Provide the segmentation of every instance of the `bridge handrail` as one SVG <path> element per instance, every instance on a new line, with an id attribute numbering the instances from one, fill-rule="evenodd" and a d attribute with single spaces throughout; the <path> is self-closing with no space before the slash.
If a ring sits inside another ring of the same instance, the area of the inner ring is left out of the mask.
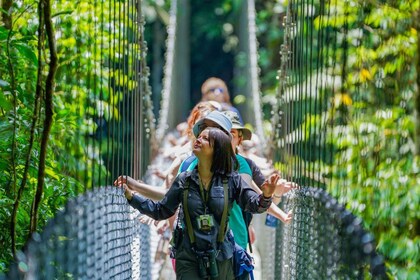
<path id="1" fill-rule="evenodd" d="M 73 199 L 69 200 L 64 209 L 56 214 L 55 218 L 50 220 L 41 233 L 34 234 L 23 251 L 19 252 L 15 262 L 11 266 L 6 279 L 150 279 L 151 273 L 149 227 L 140 223 L 131 210 L 121 190 L 114 187 L 101 187 L 83 194 Z"/>
<path id="2" fill-rule="evenodd" d="M 265 250 L 269 249 L 272 254 L 262 254 L 262 269 L 269 279 L 308 279 L 315 275 L 317 279 L 345 279 L 349 277 L 353 279 L 364 279 L 368 276 L 374 279 L 387 279 L 383 257 L 377 253 L 373 236 L 363 228 L 363 221 L 353 214 L 321 188 L 304 187 L 298 190 L 290 192 L 282 204 L 282 208 L 288 211 L 293 209 L 294 217 L 289 225 L 281 224 L 275 229 L 275 233 L 266 238 Z M 264 232 L 257 232 L 257 237 L 264 234 L 270 235 L 270 231 L 268 231 L 266 226 Z"/>

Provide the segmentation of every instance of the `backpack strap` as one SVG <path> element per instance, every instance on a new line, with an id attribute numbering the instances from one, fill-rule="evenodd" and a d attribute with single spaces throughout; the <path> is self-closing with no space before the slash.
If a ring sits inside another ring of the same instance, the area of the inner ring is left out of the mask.
<path id="1" fill-rule="evenodd" d="M 180 168 L 179 173 L 187 171 L 188 168 L 191 164 L 196 158 L 196 156 L 194 155 L 192 155 L 190 156 L 183 161 Z"/>
<path id="2" fill-rule="evenodd" d="M 222 243 L 224 239 L 225 235 L 226 228 L 227 224 L 228 204 L 228 189 L 227 178 L 225 178 L 223 179 L 224 199 L 224 207 L 222 215 L 220 227 L 218 236 L 217 241 L 220 243 Z"/>
<path id="3" fill-rule="evenodd" d="M 193 244 L 195 243 L 195 237 L 191 221 L 190 215 L 188 209 L 188 205 L 187 201 L 188 195 L 189 186 L 189 182 L 188 177 L 184 185 L 183 198 L 183 203 L 184 213 L 187 229 L 188 234 L 192 245 Z"/>

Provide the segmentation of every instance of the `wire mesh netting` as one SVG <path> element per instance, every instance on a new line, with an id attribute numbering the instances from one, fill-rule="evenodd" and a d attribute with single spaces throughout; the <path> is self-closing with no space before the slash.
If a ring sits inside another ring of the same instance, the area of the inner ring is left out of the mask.
<path id="1" fill-rule="evenodd" d="M 291 193 L 283 206 L 288 210 L 293 210 L 294 218 L 291 224 L 277 226 L 275 244 L 275 265 L 274 272 L 276 279 L 386 279 L 385 268 L 382 257 L 376 253 L 374 240 L 372 235 L 363 229 L 362 220 L 349 212 L 326 192 L 318 188 L 302 188 Z"/>
<path id="2" fill-rule="evenodd" d="M 86 193 L 68 202 L 64 210 L 58 213 L 54 219 L 50 221 L 41 234 L 35 234 L 27 246 L 24 252 L 19 253 L 17 262 L 10 268 L 8 279 L 149 279 L 151 265 L 150 260 L 149 227 L 134 220 L 135 216 L 130 213 L 130 208 L 121 190 L 114 187 L 103 187 Z"/>

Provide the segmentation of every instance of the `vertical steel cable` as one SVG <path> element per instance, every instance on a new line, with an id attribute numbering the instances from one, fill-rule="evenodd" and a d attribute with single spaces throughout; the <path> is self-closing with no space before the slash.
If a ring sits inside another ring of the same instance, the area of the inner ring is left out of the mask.
<path id="1" fill-rule="evenodd" d="M 104 90 L 105 92 L 104 85 L 105 85 L 104 81 L 105 79 L 103 74 L 107 71 L 102 70 L 106 67 L 106 59 L 104 50 L 109 48 L 105 43 L 104 36 L 105 38 L 105 22 L 104 11 L 105 13 L 104 4 L 105 0 L 100 0 L 100 47 L 100 68 L 99 72 L 100 76 L 100 110 L 99 108 L 101 114 L 100 119 L 101 126 L 105 131 L 100 132 L 101 137 L 101 141 L 99 145 L 100 148 L 99 153 L 101 157 L 105 157 L 108 161 L 109 155 L 109 149 L 107 149 L 109 140 L 108 136 L 104 142 L 103 138 L 108 134 L 109 128 L 109 118 L 106 117 L 106 112 Z M 105 173 L 103 176 L 103 182 L 101 175 L 99 178 L 99 182 L 101 182 L 101 185 L 108 185 L 110 181 L 108 168 L 109 166 L 104 160 L 100 162 L 105 165 L 106 169 Z M 106 146 L 104 143 L 106 140 Z M 105 147 L 105 151 L 103 150 Z"/>
<path id="2" fill-rule="evenodd" d="M 295 1 L 293 0 L 290 3 L 290 17 L 292 18 L 293 24 L 291 32 L 291 54 L 289 62 L 288 69 L 290 69 L 290 86 L 288 90 L 289 94 L 288 103 L 288 112 L 287 112 L 289 124 L 287 126 L 285 136 L 286 141 L 288 144 L 288 155 L 289 159 L 288 161 L 290 168 L 290 181 L 296 181 L 296 175 L 294 171 L 296 167 L 295 159 L 293 155 L 294 151 L 293 149 L 296 136 L 293 129 L 294 123 L 294 101 L 296 93 L 296 78 L 295 71 L 296 67 L 295 63 L 296 57 L 296 50 L 297 52 L 296 43 L 297 19 L 295 9 Z"/>
<path id="3" fill-rule="evenodd" d="M 337 134 L 337 137 L 341 137 L 342 133 L 340 126 L 338 127 L 336 132 L 334 128 L 335 126 L 335 113 L 336 111 L 334 107 L 335 106 L 334 101 L 335 94 L 336 90 L 336 77 L 335 72 L 336 64 L 337 58 L 336 60 L 337 42 L 337 36 L 333 36 L 332 41 L 328 50 L 328 51 L 332 49 L 332 53 L 333 61 L 328 63 L 328 67 L 330 70 L 332 79 L 331 95 L 329 99 L 326 95 L 325 99 L 330 103 L 330 107 L 331 113 L 329 125 L 330 123 L 331 138 L 329 143 L 334 143 L 336 134 Z M 337 175 L 337 166 L 339 169 L 341 165 L 339 161 L 334 164 L 332 164 L 334 161 L 336 149 L 336 145 L 332 144 L 332 150 L 330 156 L 330 160 L 332 167 L 332 173 Z M 329 11 L 333 10 L 335 14 L 331 15 L 329 12 L 329 18 L 332 18 L 332 26 L 337 26 L 337 22 L 338 12 L 336 6 L 335 8 L 336 3 L 330 1 Z M 337 181 L 336 184 L 340 184 Z M 336 31 L 335 29 L 332 30 Z"/>
<path id="4" fill-rule="evenodd" d="M 314 31 L 313 20 L 315 11 L 314 0 L 310 0 L 312 1 L 308 1 L 307 8 L 307 25 L 309 29 L 309 44 L 308 48 L 310 53 L 309 56 L 309 66 L 306 68 L 309 68 L 308 74 L 309 78 L 309 87 L 307 96 L 310 101 L 309 104 L 309 111 L 307 115 L 309 119 L 307 152 L 306 152 L 308 160 L 311 163 L 307 169 L 307 173 L 310 180 L 310 184 L 315 186 L 317 175 L 319 175 L 315 173 L 315 169 L 316 163 L 312 150 L 316 148 L 315 141 L 314 142 L 315 134 L 313 131 L 314 117 L 318 113 L 314 109 L 317 99 L 316 100 L 317 95 L 316 88 L 314 88 L 312 83 L 314 78 L 313 71 L 313 63 L 314 41 Z M 308 119 L 306 122 L 308 123 Z"/>
<path id="5" fill-rule="evenodd" d="M 123 34 L 122 41 L 123 46 L 122 49 L 122 53 L 123 59 L 122 63 L 123 91 L 123 108 L 124 112 L 123 125 L 123 144 L 126 147 L 122 149 L 123 153 L 123 164 L 122 174 L 127 174 L 131 176 L 130 170 L 131 170 L 130 166 L 132 154 L 130 150 L 131 147 L 130 142 L 130 131 L 133 127 L 131 125 L 132 113 L 130 110 L 130 103 L 132 100 L 132 96 L 129 91 L 128 86 L 130 80 L 129 71 L 130 66 L 129 59 L 129 27 L 128 20 L 129 16 L 128 9 L 129 1 L 124 1 L 122 4 L 122 23 L 123 29 L 122 36 Z"/>
<path id="6" fill-rule="evenodd" d="M 110 38 L 111 42 L 110 53 L 110 71 L 109 84 L 110 96 L 109 94 L 110 102 L 110 106 L 112 109 L 112 123 L 110 131 L 110 136 L 113 140 L 110 147 L 112 155 L 110 164 L 112 172 L 113 177 L 120 175 L 117 162 L 118 155 L 117 151 L 118 147 L 116 142 L 118 141 L 117 134 L 117 122 L 119 113 L 116 109 L 116 97 L 117 95 L 115 87 L 116 79 L 116 75 L 115 71 L 116 67 L 115 55 L 116 49 L 116 19 L 117 21 L 116 12 L 116 1 L 109 0 L 109 4 L 111 12 L 112 21 L 110 25 Z"/>
<path id="7" fill-rule="evenodd" d="M 106 184 L 111 183 L 113 178 L 114 172 L 114 167 L 113 163 L 114 153 L 113 149 L 112 140 L 114 119 L 113 94 L 111 86 L 111 78 L 110 76 L 112 72 L 112 60 L 111 56 L 113 43 L 112 42 L 112 26 L 113 22 L 112 21 L 107 24 L 108 27 L 106 31 L 108 35 L 107 48 L 108 52 L 105 66 L 106 66 L 108 72 L 107 83 L 107 104 L 109 109 L 108 113 L 107 124 L 107 138 L 106 143 L 107 157 L 106 166 L 108 170 L 106 179 L 105 180 Z M 113 15 L 111 0 L 103 0 L 102 3 L 107 3 L 106 7 L 109 12 L 109 16 Z"/>
<path id="8" fill-rule="evenodd" d="M 135 146 L 135 157 L 133 167 L 134 165 L 133 175 L 135 179 L 140 178 L 142 167 L 142 160 L 141 156 L 142 146 L 143 145 L 142 140 L 142 100 L 143 93 L 142 78 L 142 73 L 141 62 L 143 54 L 142 41 L 143 31 L 142 27 L 143 23 L 141 19 L 142 14 L 142 10 L 141 1 L 134 0 L 133 6 L 136 8 L 136 19 L 137 27 L 135 30 L 135 37 L 138 43 L 136 53 L 137 53 L 135 65 L 136 73 L 136 82 L 137 84 L 135 98 L 135 109 L 137 112 L 135 115 L 135 129 L 136 127 L 135 138 L 133 143 Z"/>
<path id="9" fill-rule="evenodd" d="M 298 19 L 296 9 L 296 1 L 292 0 L 291 3 L 291 16 L 293 17 L 294 23 L 292 34 L 291 49 L 292 49 L 290 62 L 289 69 L 291 69 L 291 77 L 290 82 L 291 88 L 289 89 L 290 93 L 289 103 L 288 104 L 289 110 L 288 114 L 290 118 L 289 120 L 290 122 L 287 132 L 287 136 L 289 136 L 289 151 L 291 171 L 291 180 L 297 182 L 296 169 L 296 161 L 294 156 L 294 152 L 295 140 L 297 135 L 294 130 L 295 121 L 293 116 L 295 110 L 294 101 L 297 95 L 297 80 L 295 70 L 297 68 L 296 61 L 297 54 L 296 53 L 298 50 L 296 45 L 297 43 L 296 37 L 298 26 Z"/>
<path id="10" fill-rule="evenodd" d="M 347 18 L 348 1 L 346 0 L 343 5 L 343 9 L 341 12 L 337 6 L 336 9 L 336 13 L 335 17 L 344 16 L 344 20 L 342 28 L 343 35 L 341 46 L 338 47 L 338 43 L 336 40 L 337 45 L 334 46 L 334 51 L 340 47 L 342 48 L 341 57 L 334 56 L 341 64 L 341 69 L 341 73 L 337 68 L 336 71 L 341 74 L 339 77 L 340 80 L 339 97 L 334 89 L 333 94 L 333 100 L 340 98 L 339 100 L 336 100 L 332 106 L 334 106 L 334 113 L 339 111 L 339 118 L 337 122 L 335 114 L 333 120 L 335 125 L 339 127 L 339 130 L 337 139 L 343 139 L 347 133 L 345 130 L 343 121 L 347 123 L 347 120 L 339 120 L 344 116 L 339 110 L 342 104 L 338 104 L 337 101 L 342 102 L 342 98 L 346 90 L 347 86 L 346 82 L 347 60 L 348 44 L 347 39 L 348 27 Z M 339 179 L 334 183 L 342 186 L 346 186 L 346 176 L 341 169 L 346 164 L 341 160 L 344 160 L 341 156 L 339 161 L 334 153 L 334 158 L 335 162 L 334 166 L 336 167 L 334 174 L 339 174 Z M 341 150 L 340 144 L 341 143 L 337 143 L 333 146 Z M 341 197 L 343 195 L 342 191 L 346 188 L 342 187 L 340 191 Z M 334 62 L 334 69 L 337 67 Z"/>
<path id="11" fill-rule="evenodd" d="M 284 113 L 286 120 L 286 125 L 283 130 L 287 159 L 285 162 L 287 164 L 286 168 L 288 169 L 288 175 L 287 179 L 293 181 L 295 180 L 293 155 L 293 150 L 294 136 L 292 128 L 293 126 L 293 110 L 294 83 L 295 77 L 293 72 L 292 74 L 293 68 L 296 48 L 295 47 L 296 21 L 294 9 L 294 0 L 292 0 L 288 6 L 287 11 L 287 21 L 289 24 L 288 38 L 289 38 L 288 54 L 287 69 L 290 69 L 287 74 L 286 79 L 288 87 L 287 92 L 287 102 L 284 107 L 285 107 Z M 293 87 L 290 88 L 291 84 Z"/>
<path id="12" fill-rule="evenodd" d="M 305 185 L 303 174 L 303 163 L 301 158 L 304 135 L 303 125 L 301 125 L 302 115 L 304 113 L 303 102 L 303 63 L 304 59 L 303 55 L 304 45 L 304 40 L 303 36 L 304 32 L 304 0 L 302 0 L 297 4 L 298 19 L 297 42 L 296 62 L 296 66 L 295 70 L 297 78 L 296 97 L 297 108 L 296 115 L 293 115 L 294 119 L 294 129 L 298 131 L 296 142 L 296 147 L 295 151 L 294 156 L 296 160 L 296 166 L 298 182 L 301 185 Z"/>
<path id="13" fill-rule="evenodd" d="M 92 188 L 100 186 L 100 181 L 99 181 L 101 169 L 99 167 L 100 156 L 101 156 L 99 152 L 100 148 L 100 132 L 102 128 L 100 123 L 101 119 L 98 113 L 98 106 L 100 102 L 100 95 L 98 91 L 98 75 L 99 71 L 98 67 L 101 67 L 97 58 L 98 53 L 97 46 L 97 42 L 98 36 L 93 36 L 93 41 L 91 45 L 93 46 L 92 54 L 93 66 L 93 75 L 92 96 L 93 100 L 92 105 L 92 131 L 91 135 L 92 139 L 92 168 L 91 166 L 92 174 Z M 94 34 L 98 34 L 98 25 L 97 18 L 98 20 L 97 9 L 97 0 L 94 0 L 92 8 L 92 25 L 93 23 L 92 29 L 94 32 Z M 96 165 L 97 165 L 97 169 L 95 170 Z M 97 176 L 95 180 L 95 175 Z"/>
<path id="14" fill-rule="evenodd" d="M 332 147 L 318 152 L 320 158 L 325 158 L 329 169 L 328 173 L 331 179 L 333 170 L 332 166 L 333 160 L 333 143 L 334 139 L 333 122 L 333 105 L 332 94 L 328 94 L 330 91 L 328 87 L 334 88 L 335 80 L 330 61 L 330 53 L 331 47 L 334 43 L 336 36 L 331 37 L 333 32 L 328 32 L 327 27 L 327 22 L 331 21 L 332 16 L 331 15 L 331 2 L 327 1 L 323 4 L 325 17 L 321 22 L 323 22 L 322 27 L 322 34 L 325 35 L 323 42 L 322 48 L 320 48 L 320 56 L 322 60 L 321 67 L 321 76 L 323 80 L 321 81 L 322 97 L 320 99 L 321 103 L 320 107 L 326 111 L 321 125 L 324 125 L 323 129 L 325 132 L 325 141 Z M 327 84 L 329 80 L 331 84 Z"/>
<path id="15" fill-rule="evenodd" d="M 92 187 L 93 182 L 89 182 L 89 177 L 90 159 L 89 155 L 91 154 L 90 145 L 90 133 L 91 135 L 90 127 L 91 123 L 89 123 L 89 119 L 93 116 L 88 112 L 91 105 L 90 99 L 91 101 L 91 61 L 89 58 L 91 44 L 89 36 L 87 40 L 88 41 L 87 45 L 86 52 L 82 54 L 83 57 L 87 57 L 86 72 L 86 98 L 84 103 L 85 113 L 85 124 L 87 128 L 84 135 L 85 143 L 85 153 L 87 156 L 85 164 L 86 164 L 84 171 L 85 172 L 85 176 L 84 180 L 86 188 Z M 87 11 L 88 16 L 87 17 L 87 26 L 89 26 L 89 30 L 91 30 L 91 18 L 92 18 L 89 8 Z"/>
<path id="16" fill-rule="evenodd" d="M 126 27 L 125 21 L 126 17 L 125 6 L 126 8 L 126 1 L 122 2 L 119 2 L 119 59 L 118 57 L 119 65 L 118 70 L 119 76 L 118 83 L 119 91 L 121 95 L 121 99 L 119 101 L 121 117 L 120 122 L 120 135 L 121 147 L 120 152 L 121 170 L 120 174 L 125 174 L 129 175 L 127 172 L 127 158 L 128 152 L 127 148 L 128 145 L 126 129 L 127 131 L 127 120 L 128 116 L 127 107 L 127 103 L 128 96 L 126 90 L 126 55 L 125 51 Z"/>
<path id="17" fill-rule="evenodd" d="M 121 151 L 123 143 L 122 138 L 121 128 L 122 118 L 122 97 L 120 84 L 121 78 L 120 64 L 121 44 L 121 24 L 120 9 L 121 3 L 117 1 L 113 1 L 114 5 L 114 9 L 115 18 L 113 36 L 114 34 L 114 43 L 115 47 L 113 51 L 113 69 L 112 67 L 113 75 L 112 74 L 113 79 L 114 104 L 117 109 L 118 116 L 115 120 L 115 151 L 116 155 L 115 156 L 116 174 L 122 174 L 122 160 Z"/>
<path id="18" fill-rule="evenodd" d="M 325 39 L 324 34 L 325 26 L 324 28 L 325 14 L 325 1 L 320 1 L 319 6 L 320 4 L 318 19 L 318 26 L 313 27 L 318 29 L 317 36 L 316 72 L 315 79 L 315 106 L 314 111 L 318 113 L 319 117 L 314 130 L 319 133 L 314 142 L 314 146 L 318 148 L 314 153 L 314 157 L 317 158 L 319 177 L 317 187 L 323 186 L 324 180 L 324 176 L 323 175 L 325 171 L 323 166 L 328 163 L 325 153 L 328 141 L 327 136 L 326 124 L 325 117 L 328 114 L 322 110 L 326 107 L 322 97 L 327 94 L 325 88 L 322 84 L 322 80 L 326 80 L 327 78 L 324 72 L 326 68 L 324 64 L 324 57 L 323 53 L 325 49 L 324 44 Z"/>
<path id="19" fill-rule="evenodd" d="M 87 68 L 88 76 L 88 104 L 87 108 L 88 124 L 88 144 L 87 151 L 89 167 L 88 176 L 90 173 L 90 187 L 91 189 L 95 187 L 95 177 L 96 173 L 94 169 L 95 153 L 96 144 L 95 137 L 95 130 L 96 112 L 95 107 L 97 99 L 96 100 L 95 83 L 95 60 L 94 53 L 96 38 L 89 33 L 88 45 L 88 49 L 86 55 L 88 59 L 88 70 Z M 95 22 L 94 24 L 95 16 L 95 1 L 88 4 L 88 24 L 90 32 L 95 33 Z"/>
<path id="20" fill-rule="evenodd" d="M 304 80 L 304 84 L 302 104 L 303 108 L 302 116 L 302 120 L 304 129 L 303 130 L 302 149 L 301 154 L 303 166 L 302 170 L 305 181 L 305 186 L 312 185 L 310 173 L 309 174 L 311 160 L 309 156 L 310 152 L 309 152 L 311 140 L 310 132 L 309 134 L 311 124 L 310 119 L 312 117 L 310 109 L 312 101 L 311 96 L 310 88 L 312 76 L 309 74 L 311 62 L 311 58 L 309 54 L 312 53 L 312 49 L 309 46 L 312 38 L 310 38 L 311 34 L 310 15 L 308 11 L 310 4 L 309 6 L 309 1 L 303 1 L 303 7 L 302 11 L 303 17 L 303 26 L 304 32 L 302 35 L 304 42 L 302 65 L 305 61 L 304 68 L 302 69 L 302 73 Z"/>
<path id="21" fill-rule="evenodd" d="M 130 131 L 131 155 L 131 162 L 129 172 L 133 177 L 134 173 L 136 161 L 136 145 L 137 147 L 136 138 L 136 122 L 138 113 L 135 109 L 136 101 L 137 97 L 136 90 L 138 83 L 137 78 L 135 74 L 137 69 L 136 57 L 136 47 L 134 43 L 136 38 L 136 29 L 134 25 L 130 30 L 131 35 L 130 36 L 129 47 L 129 51 L 131 45 L 131 51 L 128 53 L 130 64 L 128 72 L 129 72 L 130 81 L 137 86 L 133 88 L 129 86 L 130 95 L 131 95 L 130 103 L 131 127 Z M 129 12 L 130 16 L 129 20 L 131 21 L 133 25 L 136 24 L 135 2 L 132 0 L 129 3 Z"/>
<path id="22" fill-rule="evenodd" d="M 145 112 L 144 107 L 144 102 L 146 97 L 145 72 L 145 67 L 147 67 L 146 60 L 146 51 L 147 51 L 144 40 L 144 28 L 143 6 L 140 6 L 140 8 L 137 20 L 138 22 L 139 30 L 138 43 L 140 48 L 139 65 L 138 63 L 140 76 L 139 85 L 140 93 L 139 98 L 138 107 L 140 111 L 138 121 L 139 125 L 138 128 L 138 143 L 135 144 L 138 148 L 138 154 L 137 179 L 141 176 L 144 171 L 145 167 L 144 165 L 145 161 L 145 152 L 146 146 L 144 140 L 144 135 L 145 131 L 144 128 L 146 123 L 146 119 L 144 116 Z"/>

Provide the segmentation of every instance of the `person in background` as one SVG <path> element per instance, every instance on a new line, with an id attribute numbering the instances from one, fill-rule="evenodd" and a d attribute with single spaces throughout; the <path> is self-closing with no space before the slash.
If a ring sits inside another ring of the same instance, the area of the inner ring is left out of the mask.
<path id="1" fill-rule="evenodd" d="M 274 174 L 262 184 L 262 194 L 257 194 L 234 170 L 238 164 L 231 144 L 230 133 L 217 128 L 206 127 L 198 136 L 193 145 L 193 152 L 198 159 L 197 166 L 191 171 L 183 172 L 177 176 L 174 182 L 161 201 L 155 202 L 133 193 L 128 187 L 124 186 L 126 197 L 130 205 L 156 220 L 166 219 L 174 215 L 179 205 L 182 204 L 183 212 L 181 232 L 175 237 L 176 251 L 175 255 L 177 279 L 234 279 L 233 263 L 232 259 L 235 245 L 228 229 L 229 214 L 235 202 L 248 212 L 257 213 L 262 213 L 270 206 L 279 176 Z M 198 126 L 198 122 L 194 127 Z"/>
<path id="2" fill-rule="evenodd" d="M 227 86 L 225 82 L 219 78 L 214 77 L 210 77 L 202 84 L 201 89 L 202 97 L 201 101 L 216 101 L 221 104 L 221 111 L 232 111 L 237 113 L 241 122 L 243 122 L 241 115 L 237 108 L 234 107 L 231 102 L 229 92 Z"/>

